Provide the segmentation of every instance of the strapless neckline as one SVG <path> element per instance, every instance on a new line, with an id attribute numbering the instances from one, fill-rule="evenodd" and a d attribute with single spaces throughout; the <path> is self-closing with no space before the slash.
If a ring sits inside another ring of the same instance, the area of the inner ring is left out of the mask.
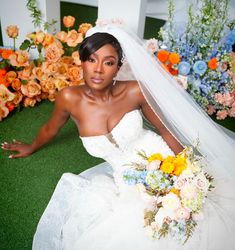
<path id="1" fill-rule="evenodd" d="M 112 134 L 119 126 L 126 117 L 132 113 L 139 112 L 141 112 L 137 109 L 135 109 L 133 110 L 128 112 L 124 114 L 117 124 L 115 125 L 109 133 L 99 135 L 83 136 L 79 136 L 80 140 L 81 138 L 82 140 L 87 138 L 87 139 L 91 138 L 102 137 L 107 137 L 111 135 L 112 135 Z"/>

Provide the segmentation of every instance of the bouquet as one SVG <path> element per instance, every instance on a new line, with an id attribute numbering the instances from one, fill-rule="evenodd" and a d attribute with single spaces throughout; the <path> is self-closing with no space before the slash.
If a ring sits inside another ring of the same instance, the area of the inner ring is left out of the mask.
<path id="1" fill-rule="evenodd" d="M 197 224 L 197 221 L 203 218 L 203 205 L 206 199 L 207 194 L 213 187 L 212 185 L 213 177 L 203 171 L 203 158 L 195 153 L 196 147 L 188 147 L 176 156 L 168 156 L 165 158 L 159 153 L 154 154 L 149 157 L 143 152 L 137 152 L 144 161 L 140 163 L 132 163 L 130 169 L 124 171 L 123 176 L 124 182 L 129 185 L 136 185 L 141 192 L 141 196 L 147 198 L 150 205 L 144 210 L 144 225 L 152 237 L 159 239 L 169 234 L 175 239 L 184 244 L 192 235 Z"/>
<path id="2" fill-rule="evenodd" d="M 188 21 L 184 24 L 175 22 L 174 17 L 175 6 L 172 0 L 170 0 L 168 8 L 168 19 L 165 25 L 161 29 L 159 35 L 159 40 L 151 39 L 147 42 L 147 46 L 148 50 L 155 54 L 162 65 L 177 81 L 196 101 L 209 115 L 216 115 L 217 119 L 222 120 L 228 117 L 235 117 L 235 82 L 233 81 L 235 72 L 234 63 L 234 54 L 232 51 L 232 47 L 235 42 L 235 20 L 228 20 L 228 0 L 212 1 L 202 0 L 198 1 L 197 6 L 190 5 L 188 9 Z"/>

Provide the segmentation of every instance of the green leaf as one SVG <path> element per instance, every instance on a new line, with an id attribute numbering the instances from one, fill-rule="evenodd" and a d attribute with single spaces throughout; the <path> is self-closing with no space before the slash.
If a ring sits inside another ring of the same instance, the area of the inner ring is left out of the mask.
<path id="1" fill-rule="evenodd" d="M 25 41 L 21 44 L 20 49 L 21 50 L 25 50 L 29 48 L 31 44 L 29 40 L 25 39 L 27 40 L 23 40 Z"/>

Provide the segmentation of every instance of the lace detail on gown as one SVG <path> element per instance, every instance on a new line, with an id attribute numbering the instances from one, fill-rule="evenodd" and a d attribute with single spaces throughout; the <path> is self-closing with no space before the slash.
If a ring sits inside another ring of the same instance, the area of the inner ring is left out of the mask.
<path id="1" fill-rule="evenodd" d="M 123 183 L 122 172 L 129 167 L 125 164 L 140 160 L 136 151 L 143 150 L 148 154 L 160 152 L 165 156 L 173 153 L 163 139 L 153 132 L 143 129 L 143 120 L 139 110 L 133 110 L 125 115 L 109 134 L 97 136 L 80 137 L 86 150 L 93 156 L 103 158 L 106 162 L 85 171 L 78 176 L 67 173 L 62 176 L 46 209 L 39 222 L 34 238 L 33 250 L 57 250 L 61 249 L 72 250 L 144 250 L 169 249 L 173 250 L 180 249 L 212 249 L 235 249 L 234 237 L 235 223 L 235 200 L 224 196 L 225 192 L 230 187 L 224 181 L 221 189 L 210 196 L 205 208 L 205 220 L 200 222 L 192 238 L 183 246 L 178 244 L 170 238 L 166 238 L 159 240 L 151 240 L 146 234 L 143 225 L 143 210 L 145 205 L 138 192 L 134 186 L 128 186 Z"/>

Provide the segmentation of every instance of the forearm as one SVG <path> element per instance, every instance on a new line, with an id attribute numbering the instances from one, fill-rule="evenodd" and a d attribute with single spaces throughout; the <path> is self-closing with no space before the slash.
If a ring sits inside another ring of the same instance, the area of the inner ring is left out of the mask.
<path id="1" fill-rule="evenodd" d="M 38 151 L 37 150 L 51 141 L 55 136 L 58 132 L 57 130 L 51 129 L 46 123 L 40 130 L 37 136 L 31 144 L 32 152 Z"/>

